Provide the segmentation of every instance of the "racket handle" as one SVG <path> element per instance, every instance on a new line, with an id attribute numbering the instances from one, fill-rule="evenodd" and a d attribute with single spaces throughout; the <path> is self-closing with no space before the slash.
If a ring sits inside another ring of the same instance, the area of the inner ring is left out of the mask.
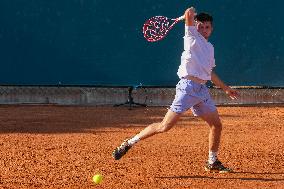
<path id="1" fill-rule="evenodd" d="M 176 19 L 179 21 L 181 21 L 185 19 L 185 18 L 184 14 L 183 16 L 181 16 L 178 18 Z"/>

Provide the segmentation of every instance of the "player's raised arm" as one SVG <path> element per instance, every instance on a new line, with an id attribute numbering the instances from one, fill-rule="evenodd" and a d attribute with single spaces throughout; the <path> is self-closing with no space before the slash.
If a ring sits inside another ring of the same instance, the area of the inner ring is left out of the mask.
<path id="1" fill-rule="evenodd" d="M 188 8 L 185 12 L 184 17 L 185 15 L 185 24 L 188 26 L 193 26 L 194 24 L 194 18 L 196 13 L 195 12 L 195 8 L 193 7 Z"/>

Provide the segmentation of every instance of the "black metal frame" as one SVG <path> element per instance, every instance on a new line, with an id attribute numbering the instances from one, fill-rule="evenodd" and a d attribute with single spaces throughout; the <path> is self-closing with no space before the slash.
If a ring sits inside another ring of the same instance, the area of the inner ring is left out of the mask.
<path id="1" fill-rule="evenodd" d="M 122 106 L 126 106 L 130 107 L 127 109 L 131 110 L 132 107 L 136 105 L 136 106 L 140 106 L 145 107 L 148 105 L 134 102 L 132 95 L 132 92 L 134 88 L 135 87 L 131 86 L 129 87 L 128 88 L 128 98 L 126 102 L 124 103 L 119 104 L 115 104 L 114 107 Z"/>

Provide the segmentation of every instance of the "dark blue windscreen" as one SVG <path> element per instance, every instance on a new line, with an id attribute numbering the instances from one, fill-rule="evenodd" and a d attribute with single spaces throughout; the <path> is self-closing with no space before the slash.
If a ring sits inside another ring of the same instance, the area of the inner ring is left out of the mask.
<path id="1" fill-rule="evenodd" d="M 150 43 L 144 40 L 141 29 L 145 20 L 156 15 L 162 15 L 173 18 L 182 15 L 187 7 L 193 5 L 200 11 L 210 12 L 214 17 L 214 31 L 210 41 L 215 45 L 216 71 L 223 80 L 231 85 L 253 85 L 284 86 L 284 29 L 282 12 L 284 1 L 277 0 L 273 1 L 241 0 L 232 1 L 222 0 L 215 1 L 209 0 L 176 1 L 164 0 L 149 0 L 135 1 L 131 0 L 119 1 L 91 0 L 0 0 L 0 62 L 1 66 L 0 79 L 0 84 L 25 85 L 51 85 L 59 83 L 69 85 L 110 85 L 119 86 L 140 84 L 155 86 L 175 85 L 178 80 L 176 73 L 180 62 L 180 58 L 183 48 L 183 40 L 184 26 L 181 22 L 174 28 L 164 40 L 156 43 Z"/>

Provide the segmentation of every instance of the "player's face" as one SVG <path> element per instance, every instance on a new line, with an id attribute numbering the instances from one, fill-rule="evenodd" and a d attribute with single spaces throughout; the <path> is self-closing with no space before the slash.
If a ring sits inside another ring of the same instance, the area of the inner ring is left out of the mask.
<path id="1" fill-rule="evenodd" d="M 212 24 L 208 21 L 204 22 L 199 22 L 199 20 L 196 24 L 197 29 L 200 34 L 206 39 L 208 39 L 210 36 L 213 30 L 213 28 Z"/>

